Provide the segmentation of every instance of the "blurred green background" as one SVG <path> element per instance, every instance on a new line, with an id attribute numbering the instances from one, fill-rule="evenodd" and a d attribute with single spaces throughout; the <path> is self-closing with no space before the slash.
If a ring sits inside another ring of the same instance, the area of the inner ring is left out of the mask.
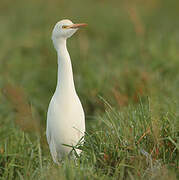
<path id="1" fill-rule="evenodd" d="M 17 0 L 12 1 L 8 0 L 1 0 L 0 5 L 0 113 L 0 155 L 4 150 L 4 142 L 13 134 L 14 130 L 18 131 L 29 132 L 40 131 L 43 137 L 45 133 L 46 114 L 49 102 L 55 90 L 57 75 L 57 56 L 51 40 L 51 32 L 56 22 L 62 19 L 69 19 L 76 23 L 84 22 L 88 23 L 88 27 L 80 30 L 71 38 L 68 41 L 68 49 L 70 53 L 72 61 L 76 89 L 81 100 L 85 111 L 87 123 L 87 129 L 95 129 L 99 121 L 97 115 L 104 115 L 105 107 L 103 101 L 98 97 L 103 97 L 116 109 L 122 112 L 130 106 L 136 107 L 141 100 L 145 102 L 146 96 L 151 99 L 156 116 L 158 116 L 171 108 L 176 116 L 176 122 L 178 122 L 179 110 L 179 1 L 175 0 L 170 1 L 166 0 L 149 0 L 151 1 L 137 0 L 130 1 L 121 0 L 117 1 L 113 0 L 74 0 L 70 1 L 62 0 L 33 0 L 29 1 Z M 46 144 L 44 136 L 43 144 Z"/>
<path id="2" fill-rule="evenodd" d="M 164 95 L 165 99 L 170 97 L 176 99 L 178 87 L 178 40 L 178 29 L 179 25 L 178 20 L 178 5 L 177 1 L 167 1 L 153 0 L 149 2 L 145 2 L 141 0 L 131 1 L 111 1 L 103 0 L 82 2 L 77 0 L 69 2 L 65 1 L 23 1 L 17 0 L 13 2 L 8 1 L 1 1 L 0 17 L 1 21 L 0 27 L 1 31 L 0 36 L 1 41 L 0 46 L 1 50 L 0 57 L 1 88 L 10 84 L 14 89 L 19 88 L 23 91 L 24 95 L 36 110 L 40 113 L 40 117 L 44 120 L 49 100 L 53 93 L 56 85 L 57 60 L 56 53 L 51 42 L 51 34 L 54 24 L 61 19 L 68 18 L 75 22 L 85 22 L 89 24 L 87 28 L 80 31 L 68 41 L 68 48 L 72 59 L 75 82 L 77 90 L 87 114 L 91 116 L 104 109 L 102 104 L 99 100 L 98 95 L 102 96 L 110 102 L 120 107 L 128 105 L 131 102 L 138 103 L 137 95 L 155 95 L 160 96 Z"/>

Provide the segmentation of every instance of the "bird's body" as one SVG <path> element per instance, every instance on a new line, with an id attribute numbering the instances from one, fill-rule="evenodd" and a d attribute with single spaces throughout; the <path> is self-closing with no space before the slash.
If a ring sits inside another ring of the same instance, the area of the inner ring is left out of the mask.
<path id="1" fill-rule="evenodd" d="M 75 31 L 76 33 L 77 27 L 67 32 L 64 28 L 64 33 L 59 34 L 60 28 L 64 26 L 69 26 L 73 27 L 73 23 L 68 20 L 64 20 L 57 23 L 53 31 L 52 38 L 55 47 L 57 51 L 58 57 L 58 69 L 57 86 L 54 94 L 50 102 L 47 115 L 47 126 L 46 133 L 47 139 L 50 149 L 53 160 L 57 163 L 66 155 L 73 149 L 64 145 L 65 144 L 75 146 L 84 135 L 85 129 L 85 118 L 83 109 L 80 101 L 76 92 L 73 79 L 73 75 L 71 62 L 69 54 L 66 47 L 66 39 L 71 36 Z M 76 151 L 79 155 L 80 151 L 77 149 Z M 81 27 L 78 23 L 78 26 Z"/>

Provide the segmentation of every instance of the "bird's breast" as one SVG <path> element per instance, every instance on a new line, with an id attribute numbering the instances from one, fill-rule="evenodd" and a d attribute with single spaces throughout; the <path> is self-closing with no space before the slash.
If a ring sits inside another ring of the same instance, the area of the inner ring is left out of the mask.
<path id="1" fill-rule="evenodd" d="M 56 94 L 54 94 L 49 105 L 47 117 L 47 121 L 48 121 L 52 122 L 58 126 L 64 126 L 68 127 L 75 126 L 80 127 L 80 124 L 83 124 L 84 118 L 84 112 L 80 101 L 77 95 L 76 94 L 72 95 L 64 96 L 56 96 Z"/>
<path id="2" fill-rule="evenodd" d="M 67 98 L 62 97 L 58 98 L 54 95 L 49 105 L 47 117 L 47 123 L 52 136 L 56 138 L 56 142 L 64 144 L 74 144 L 78 142 L 81 137 L 83 137 L 85 130 L 85 121 L 84 112 L 80 101 L 77 95 L 66 97 Z"/>

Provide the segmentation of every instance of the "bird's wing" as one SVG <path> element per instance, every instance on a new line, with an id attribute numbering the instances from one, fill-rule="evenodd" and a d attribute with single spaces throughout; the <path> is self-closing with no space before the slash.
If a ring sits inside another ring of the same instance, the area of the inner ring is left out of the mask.
<path id="1" fill-rule="evenodd" d="M 47 124 L 46 135 L 48 144 L 50 145 L 50 144 L 51 137 L 50 132 Z"/>
<path id="2" fill-rule="evenodd" d="M 55 144 L 54 139 L 50 132 L 49 128 L 47 126 L 46 134 L 48 145 L 49 143 L 50 150 L 52 157 L 53 161 L 57 164 L 59 164 L 58 160 L 58 156 Z"/>

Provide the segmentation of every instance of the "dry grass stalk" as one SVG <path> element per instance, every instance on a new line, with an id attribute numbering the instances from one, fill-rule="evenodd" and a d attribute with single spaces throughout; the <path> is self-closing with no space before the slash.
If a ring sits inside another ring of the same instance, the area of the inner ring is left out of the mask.
<path id="1" fill-rule="evenodd" d="M 129 105 L 128 104 L 128 100 L 129 102 L 128 96 L 127 96 L 123 94 L 122 94 L 114 88 L 113 87 L 112 91 L 115 98 L 117 102 L 120 107 L 125 106 Z"/>
<path id="2" fill-rule="evenodd" d="M 134 26 L 136 34 L 139 36 L 143 36 L 145 32 L 145 29 L 140 17 L 140 16 L 135 5 L 131 5 L 127 4 L 126 8 L 129 15 L 131 21 Z"/>
<path id="3" fill-rule="evenodd" d="M 6 84 L 5 89 L 4 87 L 4 92 L 7 98 L 16 112 L 15 123 L 24 131 L 40 132 L 40 128 L 38 119 L 33 117 L 32 114 L 32 109 L 30 105 L 28 104 L 23 88 L 16 86 L 15 86 L 11 84 Z"/>
<path id="4" fill-rule="evenodd" d="M 144 133 L 139 139 L 137 142 L 138 145 L 144 137 L 148 134 L 150 133 L 150 129 L 149 129 L 145 132 Z"/>

